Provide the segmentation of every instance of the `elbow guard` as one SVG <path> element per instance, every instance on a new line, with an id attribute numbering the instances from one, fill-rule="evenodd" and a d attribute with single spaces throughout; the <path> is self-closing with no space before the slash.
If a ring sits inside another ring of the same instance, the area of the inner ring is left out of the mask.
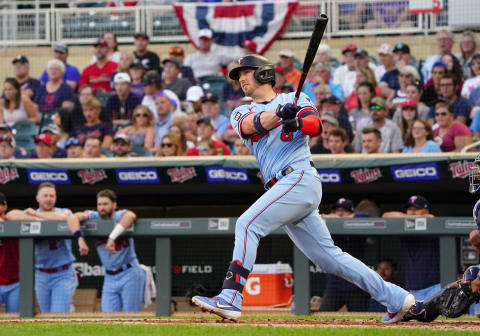
<path id="1" fill-rule="evenodd" d="M 302 118 L 302 125 L 299 129 L 306 135 L 308 135 L 314 137 L 321 135 L 323 131 L 323 127 L 322 123 L 320 119 L 317 115 L 310 114 Z"/>

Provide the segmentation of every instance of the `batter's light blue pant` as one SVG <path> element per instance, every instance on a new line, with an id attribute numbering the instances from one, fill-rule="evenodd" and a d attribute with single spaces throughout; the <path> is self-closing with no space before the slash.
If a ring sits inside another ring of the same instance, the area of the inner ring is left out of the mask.
<path id="1" fill-rule="evenodd" d="M 136 312 L 141 311 L 141 305 L 143 300 L 146 277 L 145 271 L 137 265 L 115 275 L 111 275 L 105 274 L 101 300 L 103 312 L 119 312 L 123 310 L 125 312 Z"/>
<path id="2" fill-rule="evenodd" d="M 306 256 L 327 273 L 335 275 L 353 283 L 368 293 L 377 301 L 386 306 L 389 312 L 394 313 L 400 309 L 408 292 L 392 283 L 386 282 L 375 272 L 358 260 L 334 245 L 325 223 L 318 213 L 318 207 L 320 203 L 322 194 L 321 181 L 315 169 L 309 166 L 308 162 L 291 165 L 294 171 L 281 179 L 269 190 L 258 199 L 237 221 L 235 231 L 235 243 L 232 260 L 242 261 L 243 267 L 251 271 L 255 262 L 258 244 L 260 239 L 281 226 L 296 245 Z M 241 309 L 243 297 L 242 293 L 229 289 L 224 289 L 219 296 L 234 306 Z"/>
<path id="3" fill-rule="evenodd" d="M 19 283 L 17 282 L 12 284 L 6 285 L 0 285 L 0 304 L 6 303 L 6 312 L 8 313 L 12 313 L 19 312 Z"/>
<path id="4" fill-rule="evenodd" d="M 36 270 L 35 277 L 35 289 L 40 310 L 45 313 L 50 312 L 56 312 L 63 313 L 72 311 L 72 299 L 75 291 L 78 285 L 78 280 L 71 263 L 67 269 L 54 273 L 49 274 Z"/>

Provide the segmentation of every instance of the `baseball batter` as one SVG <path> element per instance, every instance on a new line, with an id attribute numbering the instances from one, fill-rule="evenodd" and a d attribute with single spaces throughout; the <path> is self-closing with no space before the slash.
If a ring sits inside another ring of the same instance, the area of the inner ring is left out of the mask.
<path id="1" fill-rule="evenodd" d="M 253 98 L 251 105 L 243 105 L 234 110 L 231 115 L 231 124 L 257 159 L 261 172 L 267 181 L 264 186 L 267 190 L 238 220 L 236 224 L 233 257 L 225 278 L 222 291 L 218 296 L 211 298 L 196 296 L 191 300 L 201 308 L 227 319 L 236 320 L 241 316 L 243 287 L 255 261 L 258 244 L 260 239 L 279 227 L 283 227 L 298 248 L 316 264 L 328 273 L 338 276 L 353 283 L 368 293 L 377 301 L 386 306 L 389 313 L 381 321 L 391 323 L 399 321 L 415 303 L 414 297 L 403 289 L 391 283 L 386 282 L 375 272 L 334 245 L 328 230 L 318 211 L 322 193 L 321 181 L 313 165 L 308 144 L 309 137 L 321 135 L 323 127 L 314 105 L 306 95 L 301 95 L 297 106 L 293 105 L 294 93 L 276 95 L 272 88 L 275 83 L 275 75 L 273 65 L 266 59 L 260 56 L 250 55 L 240 59 L 237 67 L 230 71 L 229 75 L 231 79 L 239 81 L 245 95 Z"/>
<path id="2" fill-rule="evenodd" d="M 72 243 L 70 239 L 43 239 L 35 242 L 35 289 L 39 306 L 42 312 L 70 312 L 72 309 L 72 298 L 75 290 L 78 285 L 78 280 L 76 275 L 72 266 L 74 259 L 72 252 Z M 80 226 L 75 224 L 70 215 L 73 213 L 68 209 L 55 207 L 57 197 L 55 185 L 50 183 L 43 183 L 38 186 L 36 199 L 39 206 L 36 210 L 29 208 L 23 211 L 17 210 L 10 211 L 7 215 L 7 219 L 13 221 L 23 221 L 63 220 L 67 222 L 71 231 L 78 242 L 80 255 L 84 255 L 88 254 L 88 247 L 80 230 Z"/>
<path id="3" fill-rule="evenodd" d="M 19 312 L 19 239 L 0 239 L 0 304 L 5 303 L 7 313 Z M 6 220 L 7 202 L 4 194 L 0 192 L 0 221 Z"/>
<path id="4" fill-rule="evenodd" d="M 82 221 L 90 219 L 112 219 L 117 223 L 107 239 L 98 240 L 96 244 L 98 254 L 105 269 L 105 278 L 103 286 L 101 302 L 103 312 L 117 312 L 121 311 L 130 312 L 141 311 L 141 306 L 143 297 L 146 278 L 145 271 L 140 268 L 138 260 L 135 253 L 134 242 L 133 238 L 119 237 L 125 230 L 131 227 L 136 218 L 136 214 L 128 210 L 117 210 L 117 196 L 112 190 L 102 190 L 97 195 L 97 211 L 88 211 L 76 213 L 74 218 L 78 221 Z"/>

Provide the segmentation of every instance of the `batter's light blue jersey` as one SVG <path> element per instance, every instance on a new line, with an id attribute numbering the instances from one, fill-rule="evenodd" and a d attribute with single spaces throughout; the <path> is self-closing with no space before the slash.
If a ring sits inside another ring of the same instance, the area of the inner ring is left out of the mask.
<path id="1" fill-rule="evenodd" d="M 241 133 L 241 124 L 246 116 L 253 113 L 256 114 L 264 111 L 275 110 L 279 105 L 283 105 L 287 103 L 293 103 L 295 93 L 289 93 L 287 94 L 279 94 L 272 101 L 263 103 L 257 103 L 253 102 L 249 105 L 244 105 L 240 106 L 233 111 L 231 115 L 231 123 L 233 127 L 256 158 L 263 176 L 266 181 L 275 176 L 278 172 L 299 161 L 311 161 L 311 155 L 308 143 L 310 138 L 299 130 L 292 134 L 282 133 L 283 126 L 280 121 L 276 124 L 274 128 L 266 132 L 261 133 L 257 133 L 247 137 Z M 307 112 L 316 112 L 314 105 L 307 95 L 302 93 L 299 98 L 297 105 L 303 108 L 298 115 Z"/>
<path id="2" fill-rule="evenodd" d="M 98 240 L 96 244 L 97 252 L 103 265 L 106 270 L 115 270 L 127 265 L 125 264 L 137 265 L 138 261 L 135 252 L 134 242 L 133 238 L 122 237 L 118 237 L 115 241 L 117 253 L 113 254 L 106 249 L 106 245 L 107 239 Z M 115 212 L 112 218 L 115 221 L 119 221 L 123 215 L 128 210 L 124 209 L 125 210 L 119 210 Z M 91 219 L 101 219 L 97 211 L 85 211 L 86 214 L 90 216 Z"/>
<path id="3" fill-rule="evenodd" d="M 35 268 L 54 268 L 72 263 L 75 259 L 72 253 L 72 243 L 71 239 L 43 239 L 35 243 Z M 72 214 L 71 210 L 64 208 L 54 208 L 54 212 Z M 42 210 L 38 209 L 35 211 L 39 212 Z"/>

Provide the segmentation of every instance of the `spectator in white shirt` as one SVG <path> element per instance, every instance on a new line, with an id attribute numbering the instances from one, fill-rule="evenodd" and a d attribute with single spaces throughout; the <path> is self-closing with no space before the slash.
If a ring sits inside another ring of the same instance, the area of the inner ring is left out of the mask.
<path id="1" fill-rule="evenodd" d="M 351 92 L 353 88 L 352 87 L 348 87 L 348 83 L 352 83 L 352 78 L 355 84 L 356 77 L 354 53 L 357 49 L 355 45 L 349 45 L 344 47 L 342 51 L 342 56 L 343 54 L 345 64 L 337 68 L 334 74 L 333 82 L 342 86 L 344 93 L 345 97 L 348 97 Z"/>

